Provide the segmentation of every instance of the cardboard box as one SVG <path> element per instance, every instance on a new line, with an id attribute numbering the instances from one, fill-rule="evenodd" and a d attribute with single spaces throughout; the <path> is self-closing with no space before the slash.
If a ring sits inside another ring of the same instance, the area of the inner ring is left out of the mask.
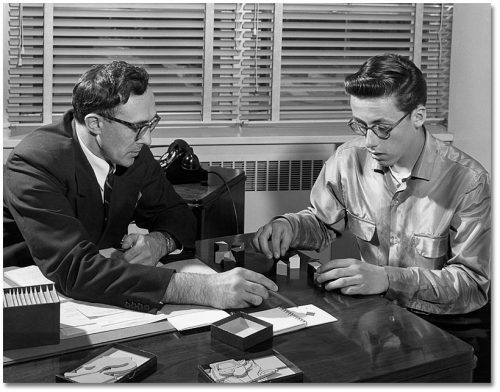
<path id="1" fill-rule="evenodd" d="M 107 346 L 96 353 L 88 357 L 79 365 L 61 374 L 56 374 L 56 382 L 73 383 L 113 383 L 136 382 L 141 380 L 155 371 L 157 367 L 157 358 L 155 354 L 118 344 L 113 344 Z"/>
<path id="2" fill-rule="evenodd" d="M 236 312 L 230 316 L 216 322 L 211 325 L 211 337 L 244 351 L 260 343 L 267 341 L 271 342 L 273 337 L 273 327 L 270 323 L 263 321 L 243 312 Z"/>
<path id="3" fill-rule="evenodd" d="M 258 382 L 273 383 L 287 382 L 303 382 L 303 372 L 294 364 L 274 349 L 266 352 L 251 355 L 247 353 L 242 357 L 224 360 L 207 364 L 202 364 L 198 366 L 199 376 L 202 381 L 214 383 L 228 383 L 232 384 L 241 383 L 254 383 Z"/>
<path id="4" fill-rule="evenodd" d="M 3 326 L 4 350 L 8 350 L 22 348 L 56 344 L 60 343 L 60 302 L 53 283 L 33 286 L 6 288 L 4 290 Z"/>

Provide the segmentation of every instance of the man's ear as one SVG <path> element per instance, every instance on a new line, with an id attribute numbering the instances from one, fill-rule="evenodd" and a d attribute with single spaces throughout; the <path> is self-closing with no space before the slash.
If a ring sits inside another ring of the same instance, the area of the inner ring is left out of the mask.
<path id="1" fill-rule="evenodd" d="M 411 115 L 411 118 L 416 128 L 418 128 L 422 127 L 426 119 L 426 110 L 425 106 L 421 105 L 420 105 L 415 109 L 414 109 Z"/>
<path id="2" fill-rule="evenodd" d="M 85 115 L 84 121 L 87 128 L 92 134 L 97 135 L 101 133 L 102 129 L 102 119 L 97 115 L 93 113 L 92 113 Z"/>

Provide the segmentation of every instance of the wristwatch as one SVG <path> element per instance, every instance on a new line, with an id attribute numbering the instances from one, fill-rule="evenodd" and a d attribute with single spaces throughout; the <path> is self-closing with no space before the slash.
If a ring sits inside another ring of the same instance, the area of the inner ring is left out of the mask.
<path id="1" fill-rule="evenodd" d="M 176 244 L 174 240 L 169 234 L 165 232 L 161 232 L 161 233 L 164 237 L 167 245 L 166 254 L 168 254 L 172 252 L 177 248 Z"/>

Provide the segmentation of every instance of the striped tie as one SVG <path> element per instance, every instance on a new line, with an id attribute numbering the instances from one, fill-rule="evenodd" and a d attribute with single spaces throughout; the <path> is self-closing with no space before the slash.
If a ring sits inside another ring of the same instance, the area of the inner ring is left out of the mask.
<path id="1" fill-rule="evenodd" d="M 104 186 L 104 205 L 105 217 L 105 221 L 107 221 L 108 217 L 111 199 L 111 194 L 113 186 L 114 176 L 114 171 L 115 171 L 113 166 L 110 166 L 110 169 L 106 178 Z"/>

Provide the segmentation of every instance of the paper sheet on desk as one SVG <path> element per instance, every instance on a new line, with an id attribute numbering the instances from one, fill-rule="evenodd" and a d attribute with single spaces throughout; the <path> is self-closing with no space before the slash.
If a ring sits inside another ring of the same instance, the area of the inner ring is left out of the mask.
<path id="1" fill-rule="evenodd" d="M 156 315 L 133 311 L 110 305 L 98 304 L 74 300 L 58 293 L 61 302 L 60 315 L 60 335 L 61 339 L 120 329 L 133 326 L 139 326 L 167 319 L 167 315 L 161 314 Z M 8 268 L 4 269 L 4 282 L 18 286 L 26 286 L 39 284 L 54 283 L 43 276 L 40 270 L 37 266 L 29 266 L 22 268 Z"/>

